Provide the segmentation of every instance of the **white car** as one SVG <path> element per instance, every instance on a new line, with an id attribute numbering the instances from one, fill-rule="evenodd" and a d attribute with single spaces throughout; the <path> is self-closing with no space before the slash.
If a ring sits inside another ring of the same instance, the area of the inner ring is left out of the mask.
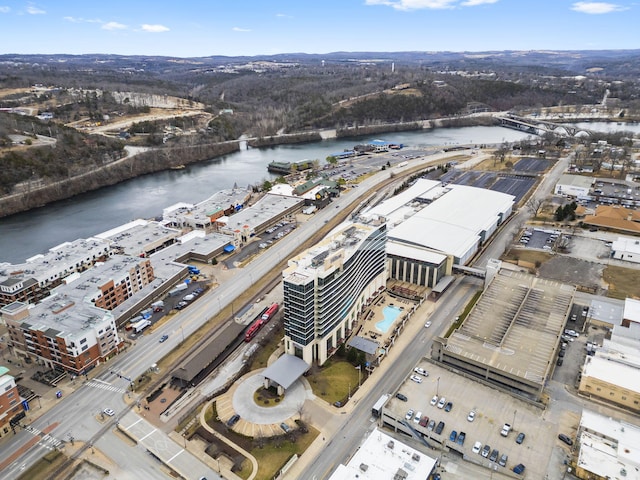
<path id="1" fill-rule="evenodd" d="M 414 374 L 412 375 L 411 375 L 410 379 L 416 383 L 422 383 L 422 378 L 419 376 Z"/>
<path id="2" fill-rule="evenodd" d="M 472 452 L 477 454 L 480 453 L 481 447 L 482 447 L 482 443 L 478 441 L 476 441 L 472 449 Z"/>
<path id="3" fill-rule="evenodd" d="M 420 367 L 417 367 L 413 370 L 417 373 L 423 376 L 427 377 L 429 374 L 427 371 Z"/>
<path id="4" fill-rule="evenodd" d="M 467 421 L 472 422 L 473 422 L 475 418 L 476 412 L 472 410 L 473 411 L 470 411 L 467 417 Z"/>
<path id="5" fill-rule="evenodd" d="M 114 410 L 110 408 L 105 408 L 107 409 L 104 409 L 103 413 L 108 416 L 114 416 L 115 414 Z"/>
<path id="6" fill-rule="evenodd" d="M 431 400 L 430 403 L 431 406 L 435 406 L 438 402 L 438 396 L 436 395 L 434 395 Z"/>
<path id="7" fill-rule="evenodd" d="M 437 408 L 441 409 L 445 407 L 446 401 L 445 397 L 441 397 L 439 401 L 438 400 Z"/>
<path id="8" fill-rule="evenodd" d="M 409 409 L 405 416 L 405 418 L 407 421 L 411 420 L 414 414 L 414 410 L 413 409 Z"/>
<path id="9" fill-rule="evenodd" d="M 422 417 L 422 412 L 418 411 L 415 415 L 413 419 L 414 423 L 419 424 L 420 421 Z"/>
<path id="10" fill-rule="evenodd" d="M 425 324 L 425 328 L 429 328 L 430 327 L 432 323 L 431 321 L 427 321 Z"/>

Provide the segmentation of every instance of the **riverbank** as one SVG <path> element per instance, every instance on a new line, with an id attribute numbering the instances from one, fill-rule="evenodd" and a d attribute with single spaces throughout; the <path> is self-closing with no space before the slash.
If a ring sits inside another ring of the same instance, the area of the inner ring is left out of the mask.
<path id="1" fill-rule="evenodd" d="M 114 162 L 70 178 L 0 198 L 0 218 L 46 205 L 53 202 L 70 198 L 76 195 L 116 184 L 143 175 L 181 167 L 235 152 L 239 150 L 239 142 L 226 142 L 209 145 L 198 145 L 168 149 L 149 150 L 138 152 L 130 152 L 128 156 Z"/>
<path id="2" fill-rule="evenodd" d="M 38 186 L 16 194 L 0 197 L 0 218 L 30 210 L 53 202 L 70 198 L 79 194 L 96 190 L 144 175 L 163 171 L 212 159 L 236 152 L 240 149 L 240 141 L 183 147 L 155 149 L 129 155 L 120 160 L 79 175 L 54 183 Z M 248 145 L 255 148 L 301 143 L 317 142 L 325 139 L 354 137 L 440 128 L 495 125 L 491 116 L 476 116 L 474 117 L 439 119 L 416 122 L 347 127 L 335 130 L 307 132 L 292 134 L 284 134 L 248 140 Z"/>

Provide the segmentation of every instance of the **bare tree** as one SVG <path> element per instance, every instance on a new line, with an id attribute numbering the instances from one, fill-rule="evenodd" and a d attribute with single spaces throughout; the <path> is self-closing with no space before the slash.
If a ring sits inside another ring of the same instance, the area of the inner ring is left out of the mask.
<path id="1" fill-rule="evenodd" d="M 529 198 L 529 199 L 526 203 L 526 207 L 532 214 L 535 217 L 539 214 L 545 201 L 544 198 L 537 198 L 533 196 Z"/>

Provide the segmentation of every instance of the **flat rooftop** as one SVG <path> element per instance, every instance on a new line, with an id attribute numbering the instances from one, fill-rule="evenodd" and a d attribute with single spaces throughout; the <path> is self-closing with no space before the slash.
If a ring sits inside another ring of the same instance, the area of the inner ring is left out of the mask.
<path id="1" fill-rule="evenodd" d="M 587 356 L 582 371 L 582 377 L 588 377 L 597 379 L 605 383 L 617 386 L 630 392 L 640 393 L 640 369 L 637 364 L 634 366 L 628 364 L 628 361 L 623 354 L 616 355 L 613 351 L 603 355 L 598 355 L 599 351 L 595 356 Z"/>
<path id="2" fill-rule="evenodd" d="M 0 263 L 0 284 L 13 277 L 26 278 L 34 278 L 43 283 L 47 283 L 76 270 L 78 264 L 92 262 L 99 257 L 108 255 L 109 249 L 109 241 L 94 237 L 87 239 L 77 239 L 71 242 L 66 242 L 51 248 L 48 252 L 31 257 L 21 264 Z"/>
<path id="3" fill-rule="evenodd" d="M 210 217 L 216 215 L 221 210 L 225 210 L 232 206 L 240 205 L 244 205 L 248 199 L 251 192 L 244 188 L 235 188 L 217 192 L 213 195 L 205 200 L 197 204 L 179 203 L 163 209 L 163 223 L 172 223 L 178 225 L 207 225 L 211 222 Z"/>
<path id="4" fill-rule="evenodd" d="M 379 227 L 380 223 L 365 224 L 361 223 L 345 223 L 320 242 L 297 256 L 292 258 L 288 262 L 288 266 L 283 272 L 283 277 L 287 282 L 302 284 L 307 283 L 309 278 L 314 278 L 318 276 L 324 276 L 325 273 L 333 271 L 337 265 L 346 262 L 358 249 L 362 243 L 366 241 L 371 233 Z"/>
<path id="5" fill-rule="evenodd" d="M 478 301 L 460 328 L 453 333 L 446 342 L 446 349 L 472 363 L 524 379 L 529 383 L 542 384 L 546 380 L 573 298 L 576 287 L 514 271 L 500 270 Z"/>
<path id="6" fill-rule="evenodd" d="M 83 330 L 94 330 L 97 325 L 113 318 L 112 313 L 96 306 L 76 295 L 71 296 L 64 293 L 56 293 L 29 309 L 29 316 L 22 320 L 23 325 L 28 325 L 34 330 L 39 330 L 49 337 L 57 336 L 69 339 L 84 337 Z"/>
<path id="7" fill-rule="evenodd" d="M 139 219 L 119 226 L 97 235 L 96 238 L 108 241 L 112 244 L 112 248 L 119 247 L 123 253 L 128 255 L 137 256 L 141 253 L 155 248 L 173 240 L 181 235 L 180 231 L 176 229 L 163 226 L 161 223 Z"/>
<path id="8" fill-rule="evenodd" d="M 274 218 L 278 218 L 286 211 L 304 202 L 304 199 L 297 197 L 285 196 L 281 195 L 267 194 L 255 204 L 240 211 L 229 217 L 226 228 L 232 230 L 243 230 L 246 226 L 250 229 L 254 229 Z"/>
<path id="9" fill-rule="evenodd" d="M 603 478 L 620 478 L 624 477 L 631 480 L 640 480 L 640 427 L 600 415 L 594 412 L 584 410 L 580 422 L 580 450 L 578 460 L 578 465 Z M 620 474 L 623 469 L 626 471 L 625 475 Z"/>
<path id="10" fill-rule="evenodd" d="M 427 480 L 435 467 L 437 459 L 432 458 L 392 437 L 376 428 L 372 431 L 346 465 L 340 464 L 329 480 L 388 480 L 396 478 L 404 480 Z"/>
<path id="11" fill-rule="evenodd" d="M 556 184 L 572 186 L 583 188 L 590 188 L 594 182 L 594 178 L 587 176 L 566 174 L 562 174 Z"/>

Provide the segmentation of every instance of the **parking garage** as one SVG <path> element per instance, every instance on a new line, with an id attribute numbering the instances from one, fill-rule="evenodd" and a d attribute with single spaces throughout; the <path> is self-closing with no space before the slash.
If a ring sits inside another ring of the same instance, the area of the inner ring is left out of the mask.
<path id="1" fill-rule="evenodd" d="M 575 292 L 574 286 L 540 278 L 519 272 L 499 270 L 462 325 L 447 338 L 435 337 L 430 358 L 535 401 L 540 401 L 544 386 L 553 371 L 554 359 Z"/>

